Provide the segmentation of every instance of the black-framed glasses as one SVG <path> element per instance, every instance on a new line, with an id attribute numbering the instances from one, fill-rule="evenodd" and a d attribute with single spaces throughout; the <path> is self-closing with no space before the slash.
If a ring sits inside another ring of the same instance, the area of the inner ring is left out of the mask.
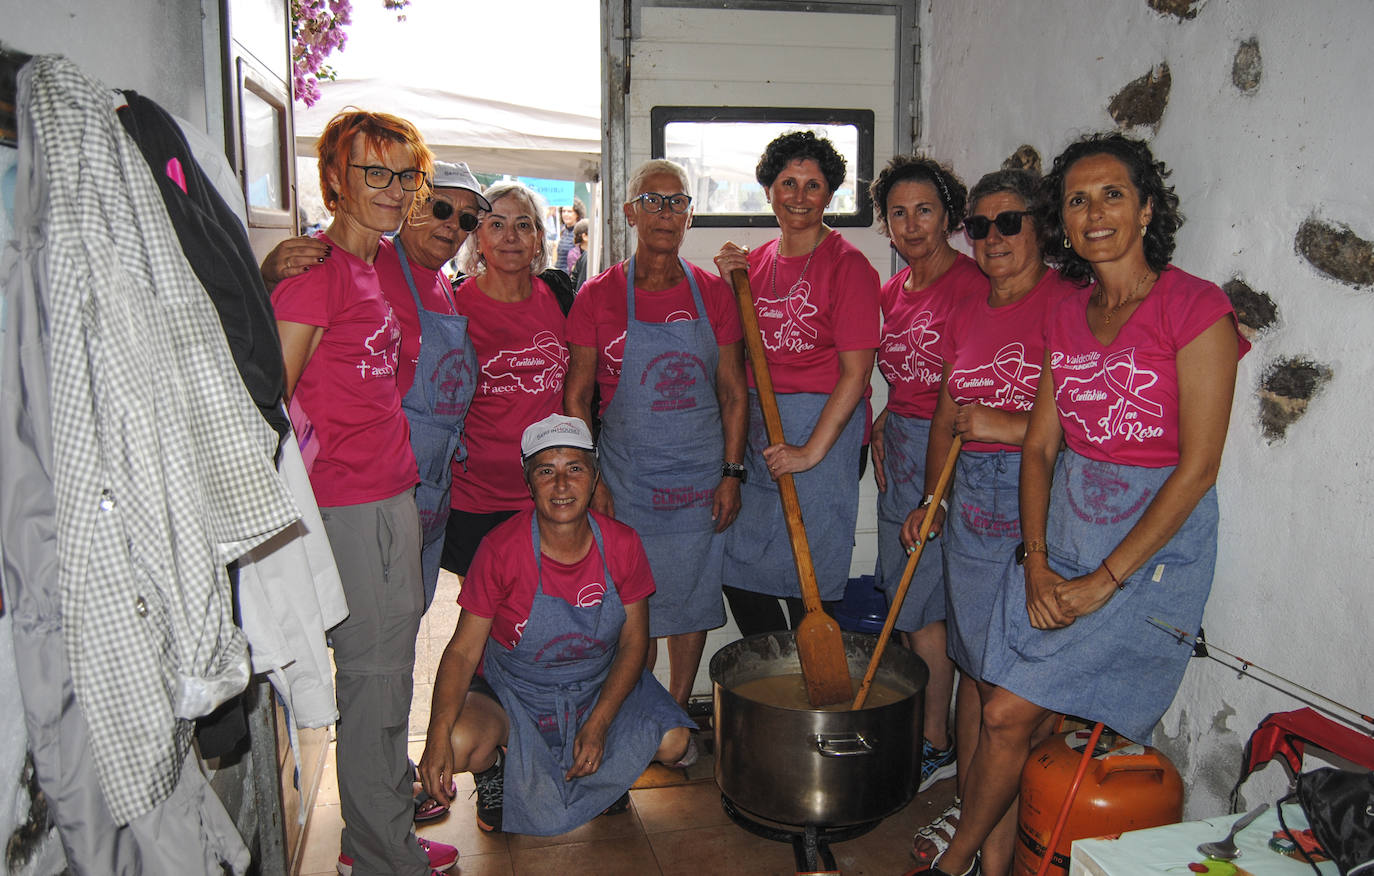
<path id="1" fill-rule="evenodd" d="M 1019 234 L 1023 226 L 1023 217 L 1029 215 L 1029 211 L 1003 211 L 991 219 L 977 215 L 969 215 L 964 221 L 964 227 L 969 237 L 974 240 L 981 240 L 986 238 L 990 232 L 992 226 L 995 225 L 1000 235 L 1007 237 Z"/>
<path id="2" fill-rule="evenodd" d="M 364 180 L 367 186 L 374 189 L 385 189 L 389 187 L 393 179 L 399 179 L 401 187 L 404 191 L 413 192 L 418 191 L 424 184 L 426 177 L 425 172 L 412 169 L 397 171 L 381 166 L 369 166 L 350 164 L 350 166 L 364 171 Z"/>
<path id="3" fill-rule="evenodd" d="M 430 203 L 431 212 L 434 218 L 440 222 L 448 221 L 453 215 L 456 209 L 450 202 L 439 198 L 433 198 Z M 476 229 L 481 221 L 478 214 L 474 212 L 460 212 L 458 222 L 459 226 L 462 231 L 470 233 Z"/>
<path id="4" fill-rule="evenodd" d="M 645 192 L 638 195 L 634 200 L 639 202 L 645 211 L 652 213 L 658 213 L 667 208 L 671 213 L 681 214 L 687 212 L 693 199 L 689 196 L 684 194 L 665 195 L 659 193 Z"/>

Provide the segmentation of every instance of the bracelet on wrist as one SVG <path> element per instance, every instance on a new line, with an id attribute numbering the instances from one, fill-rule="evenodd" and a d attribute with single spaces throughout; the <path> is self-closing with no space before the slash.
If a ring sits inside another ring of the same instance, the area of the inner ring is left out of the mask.
<path id="1" fill-rule="evenodd" d="M 1124 583 L 1119 579 L 1117 577 L 1107 565 L 1104 559 L 1101 564 L 1102 568 L 1106 571 L 1109 577 L 1116 586 L 1118 590 L 1124 589 Z"/>
<path id="2" fill-rule="evenodd" d="M 919 506 L 921 508 L 925 508 L 932 504 L 934 498 L 933 494 L 927 494 Z M 949 506 L 946 499 L 942 498 L 938 504 L 947 515 L 949 512 Z"/>
<path id="3" fill-rule="evenodd" d="M 1030 553 L 1038 553 L 1047 554 L 1047 543 L 1043 540 L 1037 539 L 1034 539 L 1018 544 L 1015 550 L 1015 560 L 1018 565 L 1023 565 Z"/>

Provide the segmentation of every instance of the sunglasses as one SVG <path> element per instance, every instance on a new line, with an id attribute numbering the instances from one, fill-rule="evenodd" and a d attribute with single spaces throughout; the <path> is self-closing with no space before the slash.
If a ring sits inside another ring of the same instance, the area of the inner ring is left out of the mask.
<path id="1" fill-rule="evenodd" d="M 431 212 L 434 218 L 440 222 L 448 221 L 454 214 L 455 208 L 451 203 L 442 199 L 436 198 L 431 201 Z M 478 227 L 480 221 L 478 214 L 470 212 L 464 212 L 459 215 L 458 223 L 461 230 L 470 233 Z"/>
<path id="2" fill-rule="evenodd" d="M 679 214 L 686 213 L 692 201 L 691 197 L 684 194 L 667 195 L 650 192 L 643 192 L 633 200 L 640 202 L 644 210 L 650 213 L 658 213 L 666 209 L 673 213 Z"/>
<path id="3" fill-rule="evenodd" d="M 969 237 L 974 240 L 986 239 L 994 223 L 1000 235 L 1007 237 L 1019 234 L 1023 226 L 1023 217 L 1029 215 L 1029 211 L 1004 211 L 991 219 L 977 215 L 968 216 L 964 221 L 964 227 Z"/>

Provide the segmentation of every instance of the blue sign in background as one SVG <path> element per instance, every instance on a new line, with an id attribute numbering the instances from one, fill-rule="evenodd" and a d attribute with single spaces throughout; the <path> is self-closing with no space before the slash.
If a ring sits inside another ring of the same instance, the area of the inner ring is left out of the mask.
<path id="1" fill-rule="evenodd" d="M 573 205 L 575 183 L 573 181 L 535 178 L 518 177 L 519 181 L 540 195 L 548 205 L 558 207 Z"/>

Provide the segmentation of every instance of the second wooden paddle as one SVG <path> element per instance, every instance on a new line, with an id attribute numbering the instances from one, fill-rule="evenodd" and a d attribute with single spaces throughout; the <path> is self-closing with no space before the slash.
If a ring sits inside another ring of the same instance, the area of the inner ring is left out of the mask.
<path id="1" fill-rule="evenodd" d="M 816 708 L 848 700 L 853 692 L 841 631 L 836 621 L 825 613 L 820 597 L 796 488 L 791 473 L 776 478 L 806 614 L 796 630 L 797 651 L 810 704 Z M 783 427 L 772 385 L 747 274 L 743 269 L 731 272 L 731 280 L 738 301 L 748 353 L 753 367 L 756 387 L 770 444 L 784 443 Z"/>
<path id="2" fill-rule="evenodd" d="M 852 706 L 856 710 L 863 707 L 886 646 L 890 637 L 915 571 L 927 542 L 936 517 L 935 510 L 945 497 L 960 450 L 962 442 L 961 437 L 956 435 L 947 454 L 928 507 L 929 511 L 924 517 L 918 532 L 918 544 L 910 554 L 874 651 Z"/>

